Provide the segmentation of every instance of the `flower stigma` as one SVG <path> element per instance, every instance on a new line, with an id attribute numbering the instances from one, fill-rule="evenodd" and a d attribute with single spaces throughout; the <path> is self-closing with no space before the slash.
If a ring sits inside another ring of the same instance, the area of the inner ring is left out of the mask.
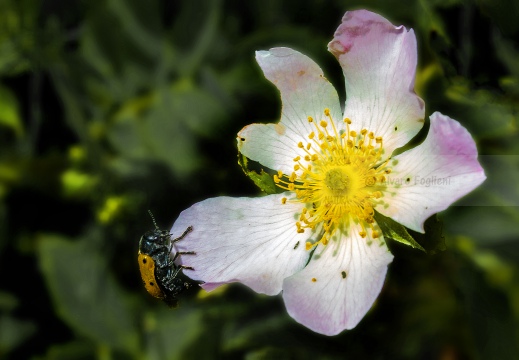
<path id="1" fill-rule="evenodd" d="M 295 193 L 295 199 L 282 198 L 283 205 L 288 201 L 306 204 L 296 222 L 297 231 L 302 234 L 306 229 L 315 230 L 322 226 L 322 235 L 318 241 L 305 243 L 307 251 L 319 244 L 327 245 L 337 231 L 346 232 L 350 227 L 350 222 L 360 225 L 359 235 L 364 239 L 371 231 L 371 238 L 375 239 L 379 237 L 381 232 L 374 220 L 374 207 L 384 202 L 382 198 L 387 187 L 386 176 L 392 170 L 387 166 L 390 158 L 384 160 L 383 139 L 364 128 L 359 132 L 350 129 L 351 119 L 345 118 L 346 129 L 338 131 L 328 108 L 324 109 L 325 119 L 317 123 L 311 116 L 307 119 L 316 129 L 309 134 L 307 143 L 300 142 L 296 145 L 305 152 L 304 157 L 298 156 L 293 159 L 294 163 L 293 171 L 289 176 L 280 171 L 273 178 L 278 187 Z"/>

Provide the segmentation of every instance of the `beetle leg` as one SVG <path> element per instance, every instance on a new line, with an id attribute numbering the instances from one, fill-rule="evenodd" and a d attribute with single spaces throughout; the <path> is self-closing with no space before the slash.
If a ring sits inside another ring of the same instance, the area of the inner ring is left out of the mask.
<path id="1" fill-rule="evenodd" d="M 179 265 L 176 269 L 172 276 L 172 278 L 176 278 L 180 272 L 181 270 L 185 269 L 194 270 L 194 268 L 189 266 Z"/>
<path id="2" fill-rule="evenodd" d="M 185 252 L 178 252 L 174 255 L 173 260 L 174 261 L 181 255 L 196 255 L 196 252 L 192 251 L 187 251 Z"/>
<path id="3" fill-rule="evenodd" d="M 173 243 L 177 242 L 181 240 L 194 229 L 193 228 L 192 226 L 189 226 L 180 236 L 172 240 L 171 243 Z"/>

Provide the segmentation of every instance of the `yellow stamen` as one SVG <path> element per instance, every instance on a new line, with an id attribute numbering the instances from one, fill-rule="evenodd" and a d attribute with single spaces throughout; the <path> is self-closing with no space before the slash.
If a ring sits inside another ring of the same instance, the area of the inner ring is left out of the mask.
<path id="1" fill-rule="evenodd" d="M 324 109 L 325 120 L 315 123 L 312 117 L 308 117 L 308 121 L 313 124 L 314 129 L 307 137 L 312 141 L 306 144 L 299 142 L 296 146 L 306 152 L 304 156 L 305 163 L 301 163 L 301 155 L 292 159 L 295 163 L 294 170 L 289 176 L 280 171 L 273 177 L 276 185 L 285 190 L 293 191 L 296 198 L 290 201 L 306 204 L 296 222 L 296 231 L 301 234 L 307 229 L 314 233 L 318 228 L 323 232 L 316 241 L 307 241 L 305 247 L 307 251 L 320 244 L 324 246 L 341 237 L 333 236 L 338 232 L 345 234 L 353 227 L 357 227 L 359 236 L 363 238 L 377 238 L 381 236 L 374 220 L 374 207 L 384 203 L 383 195 L 387 188 L 386 175 L 392 173 L 388 165 L 390 159 L 384 158 L 383 139 L 367 129 L 360 129 L 359 132 L 349 129 L 352 122 L 349 118 L 343 119 L 347 129 L 338 127 L 333 120 L 329 109 Z"/>

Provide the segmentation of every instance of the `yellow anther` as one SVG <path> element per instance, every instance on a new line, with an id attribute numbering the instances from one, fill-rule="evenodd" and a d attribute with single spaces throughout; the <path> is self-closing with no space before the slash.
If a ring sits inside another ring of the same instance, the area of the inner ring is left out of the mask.
<path id="1" fill-rule="evenodd" d="M 350 226 L 350 220 L 359 226 L 357 234 L 363 238 L 380 239 L 383 235 L 374 220 L 374 207 L 380 204 L 387 188 L 386 178 L 390 172 L 389 161 L 384 157 L 383 141 L 367 128 L 352 129 L 352 121 L 348 118 L 343 119 L 346 124 L 343 128 L 334 123 L 330 110 L 326 108 L 323 115 L 314 120 L 311 116 L 307 117 L 313 128 L 306 140 L 296 143 L 298 148 L 303 152 L 293 151 L 293 172 L 285 175 L 281 170 L 273 175 L 275 183 L 282 189 L 294 192 L 292 197 L 288 196 L 280 199 L 282 204 L 296 202 L 302 204 L 302 209 L 295 219 L 297 233 L 305 233 L 307 228 L 314 232 L 321 228 L 322 234 L 318 239 L 304 242 L 307 251 L 320 245 L 327 246 L 341 229 Z"/>
<path id="2" fill-rule="evenodd" d="M 316 278 L 312 278 L 311 280 L 312 282 L 316 282 L 318 280 Z"/>

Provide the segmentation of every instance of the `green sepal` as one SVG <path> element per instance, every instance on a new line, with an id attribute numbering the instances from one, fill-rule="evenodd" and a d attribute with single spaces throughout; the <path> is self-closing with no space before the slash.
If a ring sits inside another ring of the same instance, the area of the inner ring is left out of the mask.
<path id="1" fill-rule="evenodd" d="M 390 218 L 383 215 L 375 211 L 375 215 L 374 217 L 376 222 L 380 227 L 385 239 L 390 238 L 396 241 L 401 243 L 426 252 L 426 250 L 412 237 L 404 226 L 396 222 Z"/>
<path id="2" fill-rule="evenodd" d="M 385 238 L 390 238 L 396 241 L 423 251 L 431 255 L 437 253 L 437 252 L 446 250 L 445 238 L 443 234 L 443 228 L 442 223 L 436 214 L 427 219 L 424 224 L 425 233 L 421 233 L 409 230 L 402 225 L 387 217 L 377 212 L 375 212 L 374 218 L 380 227 Z"/>
<path id="3" fill-rule="evenodd" d="M 280 188 L 278 188 L 274 182 L 273 177 L 262 169 L 259 169 L 259 173 L 255 170 L 249 170 L 249 159 L 245 156 L 239 152 L 238 155 L 238 163 L 241 167 L 245 174 L 263 191 L 268 194 L 274 194 L 279 193 Z"/>

